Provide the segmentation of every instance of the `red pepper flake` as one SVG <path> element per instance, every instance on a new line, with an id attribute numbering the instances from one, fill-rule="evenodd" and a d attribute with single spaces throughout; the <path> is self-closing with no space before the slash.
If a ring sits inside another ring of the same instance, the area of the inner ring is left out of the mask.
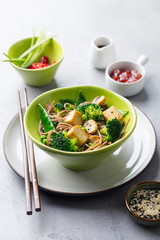
<path id="1" fill-rule="evenodd" d="M 46 64 L 37 62 L 38 63 L 33 63 L 32 65 L 32 69 L 36 69 L 48 67 L 49 65 L 50 64 Z"/>
<path id="2" fill-rule="evenodd" d="M 27 68 L 29 69 L 37 69 L 44 68 L 50 66 L 48 57 L 46 56 L 42 56 L 41 61 L 42 62 L 36 62 L 32 64 L 32 65 Z M 53 63 L 54 65 L 56 62 L 56 60 L 54 60 Z"/>
<path id="3" fill-rule="evenodd" d="M 44 56 L 42 56 L 41 61 L 41 63 L 48 64 L 49 64 L 49 61 L 48 57 Z"/>

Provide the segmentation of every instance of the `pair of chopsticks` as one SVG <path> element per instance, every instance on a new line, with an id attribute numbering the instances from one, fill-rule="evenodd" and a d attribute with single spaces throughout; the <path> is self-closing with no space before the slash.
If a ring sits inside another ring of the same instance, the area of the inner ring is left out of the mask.
<path id="1" fill-rule="evenodd" d="M 35 157 L 33 143 L 30 139 L 26 137 L 24 128 L 23 119 L 22 107 L 21 100 L 20 91 L 18 91 L 18 107 L 21 135 L 22 146 L 23 158 L 24 174 L 25 184 L 26 204 L 26 211 L 27 215 L 31 215 L 32 213 L 32 205 L 31 188 L 30 183 L 29 164 L 30 166 L 30 167 L 32 179 L 33 192 L 35 209 L 37 211 L 41 211 L 41 206 L 39 193 L 37 175 L 35 160 Z M 25 87 L 24 91 L 25 111 L 27 110 L 29 104 L 28 103 L 27 89 Z M 30 165 L 28 160 L 28 159 L 30 160 Z M 27 142 L 26 140 L 27 138 Z"/>

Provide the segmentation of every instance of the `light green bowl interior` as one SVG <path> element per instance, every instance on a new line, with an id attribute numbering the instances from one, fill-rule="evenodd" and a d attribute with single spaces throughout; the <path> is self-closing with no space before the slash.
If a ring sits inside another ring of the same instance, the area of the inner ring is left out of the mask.
<path id="1" fill-rule="evenodd" d="M 39 147 L 45 150 L 52 152 L 58 152 L 62 154 L 72 155 L 89 154 L 93 154 L 96 152 L 100 152 L 115 148 L 116 151 L 116 146 L 122 142 L 123 142 L 130 136 L 134 129 L 136 125 L 136 113 L 134 108 L 132 104 L 125 98 L 119 95 L 105 89 L 93 86 L 75 86 L 77 87 L 73 87 L 61 88 L 49 91 L 37 97 L 30 105 L 25 115 L 25 128 L 28 135 Z M 76 100 L 79 90 L 82 90 L 83 95 L 85 96 L 88 101 L 92 101 L 96 96 L 100 96 L 104 95 L 107 99 L 106 102 L 108 106 L 109 107 L 113 105 L 118 109 L 123 110 L 129 111 L 129 114 L 125 117 L 125 121 L 126 123 L 129 118 L 130 120 L 125 131 L 125 136 L 111 145 L 105 147 L 105 148 L 94 151 L 77 153 L 79 152 L 66 152 L 57 150 L 49 147 L 41 143 L 40 138 L 38 131 L 38 127 L 40 119 L 38 109 L 38 105 L 39 103 L 43 105 L 45 107 L 48 102 L 52 102 L 54 99 L 56 104 L 59 100 L 65 98 L 69 98 L 75 100 Z"/>
<path id="2" fill-rule="evenodd" d="M 64 52 L 62 46 L 57 42 L 53 39 L 48 45 L 43 55 L 48 57 L 50 61 L 49 63 L 52 64 L 53 62 L 54 61 L 59 62 L 57 61 L 61 60 L 64 54 Z M 8 55 L 12 58 L 17 58 L 24 52 L 29 48 L 30 48 L 32 38 L 28 38 L 19 41 L 15 43 L 10 47 L 8 51 Z M 40 62 L 41 60 L 41 56 L 35 61 Z M 17 66 L 19 65 L 17 64 L 12 64 Z M 27 68 L 26 70 L 28 70 Z"/>

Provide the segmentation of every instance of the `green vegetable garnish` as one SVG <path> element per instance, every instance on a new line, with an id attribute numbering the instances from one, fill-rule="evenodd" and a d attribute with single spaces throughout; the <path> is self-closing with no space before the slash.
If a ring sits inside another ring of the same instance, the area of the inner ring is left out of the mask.
<path id="1" fill-rule="evenodd" d="M 77 111 L 78 111 L 82 114 L 82 118 L 85 122 L 86 121 L 91 119 L 95 121 L 100 121 L 104 120 L 103 115 L 103 114 L 102 110 L 100 106 L 94 103 L 86 103 L 86 104 L 78 106 Z"/>
<path id="2" fill-rule="evenodd" d="M 22 65 L 23 66 L 20 66 L 25 68 L 33 64 L 43 53 L 50 42 L 50 41 L 52 38 L 51 36 L 47 37 L 45 36 L 43 30 L 40 35 L 37 39 L 35 43 L 36 44 L 34 44 L 18 58 L 23 58 L 28 55 L 27 59 L 26 60 Z M 32 39 L 34 43 L 34 36 Z"/>
<path id="3" fill-rule="evenodd" d="M 12 58 L 12 59 L 9 57 L 10 56 L 4 53 L 3 54 L 9 59 L 3 60 L 1 61 L 4 62 L 11 62 L 22 63 L 26 60 L 24 59 Z"/>
<path id="4" fill-rule="evenodd" d="M 57 114 L 63 110 L 64 110 L 64 105 L 61 103 L 56 103 L 54 108 L 54 112 L 58 113 Z"/>
<path id="5" fill-rule="evenodd" d="M 76 105 L 78 108 L 79 104 L 86 102 L 86 99 L 82 93 L 82 91 L 80 90 L 76 101 Z"/>
<path id="6" fill-rule="evenodd" d="M 75 101 L 71 99 L 60 99 L 61 103 L 63 104 L 68 103 L 72 105 L 76 104 L 75 103 Z"/>
<path id="7" fill-rule="evenodd" d="M 59 132 L 55 134 L 54 133 L 51 137 L 52 139 L 51 143 L 51 147 L 59 150 L 73 152 L 71 151 L 76 152 L 77 152 L 78 148 L 77 143 L 78 145 L 78 141 L 77 138 L 70 139 L 67 137 L 65 132 Z"/>
<path id="8" fill-rule="evenodd" d="M 84 127 L 82 126 L 80 126 L 86 133 L 87 131 L 88 130 Z"/>
<path id="9" fill-rule="evenodd" d="M 88 143 L 89 146 L 92 146 L 94 144 L 92 143 Z"/>
<path id="10" fill-rule="evenodd" d="M 26 60 L 25 59 L 21 59 L 14 58 L 10 59 L 2 60 L 4 62 L 11 62 L 22 63 Z"/>
<path id="11" fill-rule="evenodd" d="M 111 119 L 106 122 L 106 126 L 100 130 L 100 133 L 103 135 L 105 135 L 105 139 L 104 139 L 105 141 L 109 141 L 113 143 L 114 142 L 118 139 L 122 130 L 122 125 L 118 119 L 116 118 L 112 118 L 114 119 Z"/>
<path id="12" fill-rule="evenodd" d="M 29 53 L 27 58 L 21 67 L 25 66 L 26 63 L 30 61 L 34 53 L 34 51 L 33 51 Z M 35 39 L 35 35 L 33 30 L 33 35 L 30 48 L 34 45 Z"/>
<path id="13" fill-rule="evenodd" d="M 42 143 L 46 145 L 47 143 L 47 135 L 41 135 L 41 138 L 40 139 Z"/>
<path id="14" fill-rule="evenodd" d="M 28 49 L 24 52 L 17 58 L 12 58 L 6 54 L 4 52 L 4 55 L 9 59 L 5 60 L 2 61 L 6 62 L 12 62 L 19 63 L 19 66 L 23 68 L 26 68 L 30 66 L 40 58 L 43 54 L 43 53 L 47 47 L 53 37 L 54 36 L 45 36 L 44 33 L 44 29 L 43 29 L 39 37 L 35 38 L 34 33 L 32 39 L 30 48 Z"/>
<path id="15" fill-rule="evenodd" d="M 122 110 L 118 110 L 119 113 L 124 117 L 130 112 L 128 111 Z"/>
<path id="16" fill-rule="evenodd" d="M 71 106 L 72 104 L 74 106 L 75 102 L 74 100 L 70 99 L 60 99 L 61 104 L 65 105 L 63 104 L 67 103 L 69 103 L 69 104 L 67 104 L 66 104 L 66 108 L 69 110 L 73 110 L 74 108 Z M 68 105 L 70 104 L 71 104 L 71 105 Z"/>
<path id="17" fill-rule="evenodd" d="M 43 127 L 44 132 L 49 132 L 47 131 L 54 130 L 55 132 L 55 127 L 49 116 L 47 112 L 43 107 L 43 106 L 40 105 L 42 104 L 38 104 L 39 111 L 40 117 L 41 122 Z"/>

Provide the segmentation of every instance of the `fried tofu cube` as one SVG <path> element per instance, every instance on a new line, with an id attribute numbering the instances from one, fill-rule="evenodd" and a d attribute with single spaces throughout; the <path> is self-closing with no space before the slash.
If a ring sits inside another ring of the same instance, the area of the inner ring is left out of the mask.
<path id="1" fill-rule="evenodd" d="M 111 119 L 116 118 L 121 122 L 121 125 L 124 121 L 124 118 L 123 117 L 114 106 L 111 106 L 111 107 L 104 111 L 103 114 L 104 117 L 106 121 Z"/>
<path id="2" fill-rule="evenodd" d="M 83 122 L 81 113 L 76 110 L 73 110 L 69 112 L 64 122 L 67 123 L 71 124 L 72 125 L 82 125 L 82 121 Z"/>
<path id="3" fill-rule="evenodd" d="M 97 100 L 97 105 L 100 105 L 98 106 L 103 105 L 104 105 L 106 100 L 107 99 L 103 96 L 102 96 L 98 99 Z"/>
<path id="4" fill-rule="evenodd" d="M 84 126 L 87 130 L 87 133 L 92 134 L 93 134 L 98 130 L 98 126 L 96 122 L 93 120 L 87 120 L 89 121 L 85 122 Z"/>
<path id="5" fill-rule="evenodd" d="M 88 137 L 88 134 L 79 126 L 75 126 L 73 127 L 68 131 L 67 136 L 67 137 L 72 139 L 73 138 L 77 138 L 78 142 L 79 147 L 80 146 L 87 141 Z"/>

